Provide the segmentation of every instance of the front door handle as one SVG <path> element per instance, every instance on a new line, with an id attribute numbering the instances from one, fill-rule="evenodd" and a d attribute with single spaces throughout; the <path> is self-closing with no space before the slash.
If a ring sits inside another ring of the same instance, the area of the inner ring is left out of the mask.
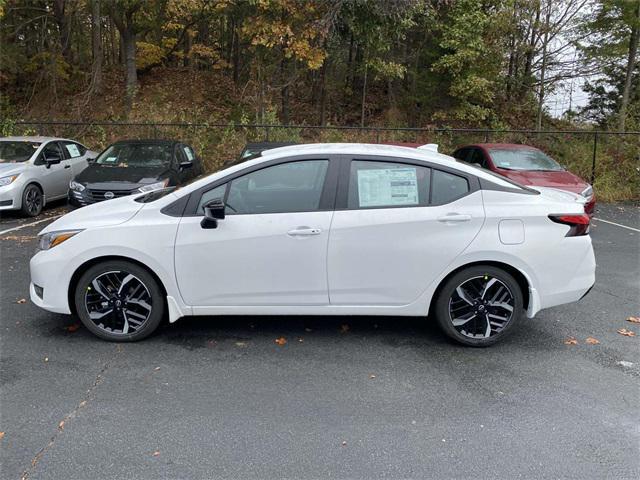
<path id="1" fill-rule="evenodd" d="M 72 167 L 69 165 L 65 165 L 64 168 L 67 169 Z"/>
<path id="2" fill-rule="evenodd" d="M 290 236 L 307 236 L 318 235 L 321 233 L 321 229 L 316 228 L 304 227 L 298 227 L 296 228 L 291 230 L 286 233 Z"/>
<path id="3" fill-rule="evenodd" d="M 465 214 L 461 214 L 451 213 L 437 218 L 438 221 L 444 223 L 451 223 L 466 222 L 471 220 L 471 215 Z"/>

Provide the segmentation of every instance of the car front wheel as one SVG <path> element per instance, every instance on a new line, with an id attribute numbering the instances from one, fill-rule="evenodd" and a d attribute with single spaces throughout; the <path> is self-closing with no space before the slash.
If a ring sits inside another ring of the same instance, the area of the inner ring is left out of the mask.
<path id="1" fill-rule="evenodd" d="M 490 266 L 473 266 L 456 273 L 446 282 L 436 300 L 435 309 L 435 316 L 443 331 L 451 338 L 464 345 L 482 347 L 494 344 L 507 334 L 522 314 L 523 308 L 523 296 L 519 285 L 512 275 L 501 269 Z"/>
<path id="2" fill-rule="evenodd" d="M 91 267 L 82 275 L 77 284 L 74 296 L 76 311 L 85 327 L 100 338 L 111 341 L 126 342 L 141 340 L 154 332 L 161 322 L 165 311 L 165 303 L 161 289 L 154 277 L 145 269 L 131 262 L 115 260 L 102 262 Z"/>
<path id="3" fill-rule="evenodd" d="M 23 192 L 22 199 L 22 206 L 21 210 L 24 215 L 34 217 L 41 213 L 43 206 L 43 195 L 41 190 L 36 184 L 29 184 Z"/>

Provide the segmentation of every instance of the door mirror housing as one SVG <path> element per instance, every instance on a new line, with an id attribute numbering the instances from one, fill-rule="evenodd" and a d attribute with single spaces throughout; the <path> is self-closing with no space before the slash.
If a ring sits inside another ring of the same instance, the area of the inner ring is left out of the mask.
<path id="1" fill-rule="evenodd" d="M 201 227 L 204 229 L 213 229 L 217 228 L 218 224 L 218 220 L 221 220 L 225 218 L 225 204 L 221 198 L 217 198 L 210 201 L 204 205 L 204 217 L 201 222 Z"/>
<path id="2" fill-rule="evenodd" d="M 193 167 L 193 162 L 191 161 L 184 161 L 179 164 L 180 171 L 182 171 Z"/>
<path id="3" fill-rule="evenodd" d="M 57 155 L 49 153 L 44 157 L 46 168 L 50 168 L 51 165 L 61 163 L 62 159 L 59 155 Z"/>

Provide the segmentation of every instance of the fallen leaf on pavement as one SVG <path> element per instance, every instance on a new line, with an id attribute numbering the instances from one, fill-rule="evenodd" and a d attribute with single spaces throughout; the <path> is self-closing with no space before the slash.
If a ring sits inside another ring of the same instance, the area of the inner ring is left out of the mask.
<path id="1" fill-rule="evenodd" d="M 48 356 L 47 358 L 46 356 L 44 359 L 44 362 L 48 362 L 49 360 Z"/>
<path id="2" fill-rule="evenodd" d="M 372 374 L 368 377 L 371 379 L 375 379 L 377 377 L 373 374 Z"/>
<path id="3" fill-rule="evenodd" d="M 244 347 L 246 346 L 246 342 L 236 342 L 235 345 L 239 347 Z"/>
<path id="4" fill-rule="evenodd" d="M 286 345 L 287 341 L 284 337 L 280 337 L 275 340 L 276 341 L 274 342 L 280 346 Z"/>
<path id="5" fill-rule="evenodd" d="M 65 421 L 63 420 L 59 422 L 58 428 L 61 430 L 63 430 L 65 423 Z"/>
<path id="6" fill-rule="evenodd" d="M 5 432 L 0 432 L 0 440 L 5 436 Z"/>
<path id="7" fill-rule="evenodd" d="M 627 321 L 633 323 L 640 323 L 640 317 L 637 317 L 631 316 L 627 318 Z"/>
<path id="8" fill-rule="evenodd" d="M 575 345 L 579 343 L 575 337 L 567 337 L 569 338 L 565 339 L 563 343 L 566 345 Z"/>
<path id="9" fill-rule="evenodd" d="M 635 332 L 632 331 L 625 328 L 620 328 L 622 329 L 618 329 L 617 331 L 620 335 L 632 337 L 636 335 Z"/>
<path id="10" fill-rule="evenodd" d="M 340 328 L 340 333 L 346 333 L 348 332 L 350 328 L 348 324 L 342 324 Z"/>
<path id="11" fill-rule="evenodd" d="M 301 343 L 305 342 L 304 341 L 304 339 L 302 338 L 298 338 L 298 341 Z"/>
<path id="12" fill-rule="evenodd" d="M 154 451 L 153 454 L 154 457 L 156 457 L 160 455 L 160 452 L 158 451 Z"/>
<path id="13" fill-rule="evenodd" d="M 600 344 L 600 341 L 592 337 L 587 337 L 585 341 L 587 344 L 594 345 Z"/>
<path id="14" fill-rule="evenodd" d="M 87 401 L 81 401 L 79 405 L 80 408 L 82 408 L 86 405 Z"/>
<path id="15" fill-rule="evenodd" d="M 158 366 L 159 367 L 155 367 L 155 369 L 153 370 L 158 371 L 162 368 Z"/>
<path id="16" fill-rule="evenodd" d="M 312 332 L 312 329 L 310 328 L 305 328 L 305 331 L 308 332 Z"/>
<path id="17" fill-rule="evenodd" d="M 80 324 L 79 323 L 75 323 L 65 327 L 65 330 L 71 333 L 75 332 L 76 331 L 80 328 Z"/>
<path id="18" fill-rule="evenodd" d="M 22 298 L 16 301 L 18 302 L 15 303 L 20 304 L 24 304 L 26 303 L 26 299 L 24 298 Z"/>
<path id="19" fill-rule="evenodd" d="M 347 442 L 346 441 L 342 441 L 342 446 L 346 446 L 347 444 Z"/>

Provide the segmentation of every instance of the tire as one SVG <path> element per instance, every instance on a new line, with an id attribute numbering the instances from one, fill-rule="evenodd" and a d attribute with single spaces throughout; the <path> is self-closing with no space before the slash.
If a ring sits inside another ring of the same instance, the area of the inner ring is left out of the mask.
<path id="1" fill-rule="evenodd" d="M 166 308 L 164 296 L 156 279 L 144 268 L 128 261 L 113 260 L 103 262 L 90 267 L 80 278 L 75 288 L 74 299 L 77 314 L 86 328 L 101 339 L 117 342 L 131 342 L 141 340 L 152 334 L 158 327 L 163 319 Z"/>
<path id="2" fill-rule="evenodd" d="M 22 194 L 22 202 L 21 213 L 26 216 L 35 217 L 41 213 L 43 206 L 43 194 L 41 189 L 34 183 L 27 185 Z"/>
<path id="3" fill-rule="evenodd" d="M 508 273 L 500 268 L 480 265 L 467 268 L 457 273 L 447 280 L 441 289 L 436 300 L 434 314 L 441 328 L 448 337 L 465 346 L 484 347 L 492 345 L 504 338 L 511 330 L 523 313 L 523 296 L 518 282 Z"/>

